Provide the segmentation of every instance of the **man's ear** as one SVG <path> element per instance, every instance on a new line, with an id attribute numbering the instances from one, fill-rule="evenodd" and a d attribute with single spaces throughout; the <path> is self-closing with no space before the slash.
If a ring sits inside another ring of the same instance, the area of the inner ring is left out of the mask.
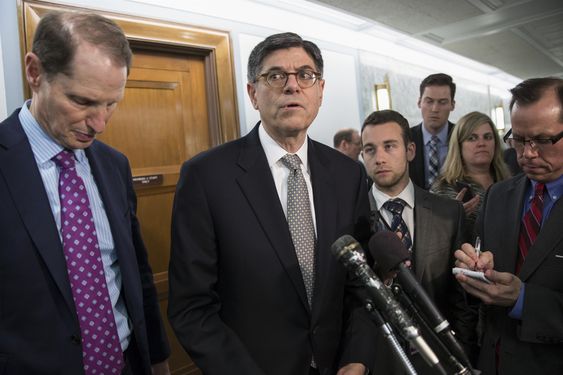
<path id="1" fill-rule="evenodd" d="M 410 142 L 407 146 L 407 160 L 410 162 L 414 159 L 416 151 L 416 146 L 414 142 Z"/>
<path id="2" fill-rule="evenodd" d="M 259 110 L 256 97 L 256 90 L 255 85 L 251 83 L 247 83 L 247 92 L 250 100 L 252 104 L 254 109 Z"/>
<path id="3" fill-rule="evenodd" d="M 421 107 L 421 99 L 423 99 L 419 97 L 418 102 L 417 100 L 417 105 L 420 110 Z"/>
<path id="4" fill-rule="evenodd" d="M 24 61 L 25 65 L 25 71 L 26 79 L 30 87 L 33 92 L 37 91 L 40 85 L 42 80 L 45 79 L 45 75 L 42 66 L 41 62 L 36 54 L 30 52 L 25 55 Z"/>

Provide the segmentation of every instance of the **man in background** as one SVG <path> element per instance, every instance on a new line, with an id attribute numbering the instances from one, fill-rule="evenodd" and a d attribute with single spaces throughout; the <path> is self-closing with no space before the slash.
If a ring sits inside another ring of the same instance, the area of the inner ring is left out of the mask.
<path id="1" fill-rule="evenodd" d="M 39 22 L 34 38 L 32 51 L 25 55 L 25 74 L 33 96 L 0 125 L 0 310 L 0 368 L 6 374 L 168 374 L 167 358 L 169 350 L 161 318 L 151 270 L 135 213 L 136 203 L 128 161 L 124 155 L 95 139 L 96 135 L 103 132 L 112 113 L 123 96 L 131 59 L 131 51 L 124 33 L 114 22 L 94 14 L 70 13 L 49 13 Z"/>
<path id="2" fill-rule="evenodd" d="M 422 188 L 428 190 L 438 175 L 447 155 L 449 140 L 454 124 L 448 121 L 449 116 L 455 107 L 455 99 L 456 86 L 451 76 L 443 73 L 428 75 L 420 84 L 420 96 L 418 100 L 418 106 L 421 110 L 422 122 L 412 128 L 412 135 L 416 148 L 414 159 L 409 163 L 410 177 L 413 183 Z"/>
<path id="3" fill-rule="evenodd" d="M 353 309 L 346 270 L 331 253 L 330 248 L 334 241 L 344 234 L 356 235 L 356 223 L 368 221 L 368 201 L 361 166 L 341 153 L 308 138 L 307 130 L 317 115 L 322 102 L 324 85 L 322 56 L 317 46 L 293 33 L 270 35 L 255 47 L 249 56 L 247 92 L 254 108 L 259 111 L 261 120 L 248 135 L 198 155 L 183 165 L 173 208 L 169 312 L 170 321 L 180 342 L 205 375 L 241 374 L 250 375 L 303 375 L 312 374 L 364 375 L 375 354 L 372 342 L 375 328 L 361 307 Z"/>
<path id="4" fill-rule="evenodd" d="M 458 334 L 458 338 L 470 351 L 475 342 L 474 332 L 476 315 L 468 310 L 463 295 L 463 291 L 456 284 L 451 271 L 454 260 L 453 253 L 462 242 L 464 211 L 462 205 L 456 201 L 432 194 L 413 184 L 408 175 L 408 164 L 415 155 L 415 146 L 411 138 L 408 121 L 398 112 L 391 110 L 375 111 L 367 117 L 362 127 L 362 153 L 369 175 L 374 180 L 369 195 L 374 231 L 385 230 L 401 233 L 401 239 L 411 255 L 411 267 L 415 277 Z M 378 362 L 379 358 L 394 358 L 388 343 L 379 336 L 378 341 L 376 363 L 373 370 L 377 374 L 403 374 L 404 370 L 399 361 Z M 433 374 L 435 370 L 429 367 L 418 354 L 412 354 L 407 346 L 406 351 L 417 371 L 422 374 Z"/>
<path id="5" fill-rule="evenodd" d="M 339 130 L 334 136 L 333 141 L 334 148 L 356 161 L 358 161 L 361 150 L 361 140 L 359 132 L 356 130 L 351 128 Z"/>
<path id="6" fill-rule="evenodd" d="M 464 289 L 481 300 L 484 313 L 484 336 L 477 367 L 485 374 L 513 375 L 526 374 L 559 374 L 563 373 L 563 251 L 563 232 L 560 227 L 563 222 L 563 140 L 563 80 L 559 78 L 535 78 L 524 81 L 511 90 L 513 96 L 510 104 L 512 128 L 512 135 L 508 140 L 524 173 L 491 186 L 485 198 L 477 227 L 485 251 L 478 257 L 473 246 L 466 244 L 456 254 L 458 266 L 483 271 L 491 283 L 487 284 L 461 275 L 457 277 Z"/>

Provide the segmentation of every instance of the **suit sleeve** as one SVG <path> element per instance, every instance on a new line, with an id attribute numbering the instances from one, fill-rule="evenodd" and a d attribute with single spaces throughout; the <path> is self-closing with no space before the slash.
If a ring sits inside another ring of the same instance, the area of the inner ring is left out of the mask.
<path id="1" fill-rule="evenodd" d="M 172 218 L 172 232 L 171 255 L 169 270 L 170 289 L 168 311 L 169 319 L 179 341 L 195 363 L 208 375 L 236 374 L 259 375 L 264 374 L 251 357 L 247 350 L 234 331 L 225 324 L 220 316 L 221 302 L 216 286 L 218 281 L 218 264 L 219 252 L 215 237 L 213 219 L 205 189 L 201 183 L 197 168 L 191 160 L 183 165 L 175 197 Z"/>
<path id="2" fill-rule="evenodd" d="M 141 232 L 139 222 L 136 216 L 137 199 L 132 184 L 131 170 L 127 162 L 127 190 L 132 236 L 134 246 L 141 279 L 143 298 L 143 305 L 150 357 L 151 364 L 159 363 L 167 359 L 170 354 L 170 350 L 162 320 L 159 307 L 157 294 L 153 278 L 153 273 L 148 261 L 147 251 L 141 236 Z"/>

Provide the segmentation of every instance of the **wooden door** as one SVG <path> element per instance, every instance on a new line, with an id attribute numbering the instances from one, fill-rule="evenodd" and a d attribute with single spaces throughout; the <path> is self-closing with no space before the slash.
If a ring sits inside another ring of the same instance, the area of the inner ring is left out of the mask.
<path id="1" fill-rule="evenodd" d="M 182 25 L 142 19 L 121 15 L 99 12 L 103 15 L 116 21 L 123 29 L 130 41 L 134 52 L 133 64 L 126 86 L 124 100 L 120 102 L 105 131 L 99 139 L 124 153 L 130 160 L 138 202 L 138 215 L 145 244 L 153 271 L 162 314 L 172 349 L 170 363 L 172 374 L 201 374 L 182 349 L 171 330 L 166 314 L 168 299 L 168 270 L 172 203 L 181 164 L 198 153 L 218 144 L 239 137 L 230 45 L 228 34 L 218 31 L 200 29 Z M 31 49 L 32 36 L 40 17 L 50 10 L 84 10 L 78 8 L 33 1 L 22 1 L 20 28 L 22 50 L 24 54 Z M 27 86 L 26 96 L 30 96 Z"/>
<path id="2" fill-rule="evenodd" d="M 168 291 L 168 279 L 167 274 L 169 258 L 172 203 L 181 165 L 183 161 L 211 147 L 211 139 L 208 124 L 204 61 L 201 56 L 135 49 L 133 63 L 126 87 L 124 99 L 120 102 L 105 132 L 98 138 L 126 154 L 130 162 L 138 200 L 138 214 L 144 241 L 147 247 L 161 306 L 161 311 L 173 350 L 170 365 L 178 373 L 193 373 L 194 367 L 183 352 L 170 328 L 166 315 Z"/>

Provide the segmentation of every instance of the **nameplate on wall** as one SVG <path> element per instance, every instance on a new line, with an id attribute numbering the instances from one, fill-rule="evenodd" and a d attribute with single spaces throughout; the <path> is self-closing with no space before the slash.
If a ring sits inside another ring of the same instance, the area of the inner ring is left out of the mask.
<path id="1" fill-rule="evenodd" d="M 163 181 L 163 175 L 161 174 L 156 174 L 158 175 L 153 175 L 137 176 L 133 177 L 133 184 L 135 188 L 142 187 L 146 187 L 162 185 Z"/>

